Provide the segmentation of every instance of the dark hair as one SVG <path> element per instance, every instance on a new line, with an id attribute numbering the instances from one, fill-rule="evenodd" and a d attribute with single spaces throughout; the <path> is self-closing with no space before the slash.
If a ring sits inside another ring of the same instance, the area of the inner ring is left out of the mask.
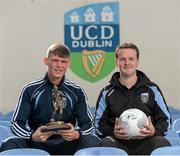
<path id="1" fill-rule="evenodd" d="M 70 57 L 70 51 L 68 47 L 66 45 L 58 43 L 56 43 L 52 45 L 48 48 L 47 53 L 48 58 L 50 55 L 57 55 L 59 57 L 66 58 Z"/>
<path id="2" fill-rule="evenodd" d="M 116 50 L 115 51 L 115 56 L 117 59 L 118 55 L 118 51 L 121 49 L 134 49 L 136 52 L 137 59 L 139 59 L 139 50 L 137 46 L 132 43 L 124 43 L 124 44 L 117 46 Z"/>

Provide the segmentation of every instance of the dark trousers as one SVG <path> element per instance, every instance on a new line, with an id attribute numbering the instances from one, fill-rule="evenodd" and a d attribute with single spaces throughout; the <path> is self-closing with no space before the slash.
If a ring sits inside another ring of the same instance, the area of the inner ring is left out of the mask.
<path id="1" fill-rule="evenodd" d="M 88 136 L 81 136 L 79 139 L 71 141 L 65 141 L 65 140 L 57 144 L 58 143 L 47 142 L 43 143 L 35 142 L 28 140 L 20 138 L 11 138 L 7 140 L 7 141 L 3 143 L 0 149 L 0 152 L 10 149 L 21 148 L 33 148 L 42 149 L 48 152 L 49 154 L 54 155 L 72 155 L 77 151 L 80 149 L 88 147 L 95 147 L 99 146 L 99 140 L 95 137 L 91 135 L 86 135 Z"/>
<path id="2" fill-rule="evenodd" d="M 172 146 L 171 145 L 167 139 L 166 139 L 162 136 L 155 136 L 148 138 L 144 139 L 128 140 L 122 140 L 112 137 L 108 136 L 101 140 L 100 146 L 107 147 L 115 147 L 120 148 L 124 150 L 130 155 L 150 155 L 153 150 L 159 147 L 170 146 Z"/>

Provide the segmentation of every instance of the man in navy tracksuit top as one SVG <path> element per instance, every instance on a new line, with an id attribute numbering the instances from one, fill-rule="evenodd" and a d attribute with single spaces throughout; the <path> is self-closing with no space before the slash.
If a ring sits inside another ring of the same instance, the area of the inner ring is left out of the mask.
<path id="1" fill-rule="evenodd" d="M 169 126 L 170 120 L 170 114 L 168 110 L 166 105 L 165 100 L 161 92 L 159 87 L 154 83 L 150 81 L 148 77 L 142 72 L 137 70 L 137 67 L 139 63 L 139 50 L 134 44 L 130 43 L 126 43 L 121 46 L 117 47 L 116 52 L 115 50 L 117 68 L 121 71 L 114 73 L 110 81 L 110 84 L 103 89 L 100 94 L 97 103 L 95 117 L 95 121 L 96 133 L 100 136 L 98 137 L 104 138 L 101 143 L 101 146 L 112 146 L 124 149 L 128 154 L 133 155 L 148 155 L 156 148 L 163 146 L 170 146 L 170 143 L 163 137 L 167 131 Z M 127 134 L 123 128 L 122 124 L 118 120 L 119 116 L 126 110 L 131 108 L 136 108 L 142 110 L 148 117 L 148 125 L 144 125 L 144 129 L 141 130 L 137 139 L 129 139 Z"/>
<path id="2" fill-rule="evenodd" d="M 1 151 L 14 148 L 21 148 L 26 147 L 37 148 L 45 150 L 51 154 L 73 154 L 78 150 L 82 148 L 87 147 L 98 146 L 99 142 L 97 138 L 92 135 L 94 131 L 92 115 L 90 111 L 88 106 L 87 97 L 83 89 L 79 86 L 66 79 L 65 76 L 66 70 L 68 69 L 70 62 L 70 53 L 69 48 L 62 44 L 52 44 L 48 50 L 48 55 L 44 59 L 44 63 L 48 66 L 48 70 L 45 76 L 24 86 L 19 97 L 19 99 L 12 118 L 11 125 L 11 129 L 14 134 L 20 138 L 12 138 L 2 144 Z M 46 124 L 50 122 L 54 109 L 53 102 L 52 93 L 54 86 L 57 86 L 59 91 L 63 92 L 64 98 L 64 106 L 61 117 L 61 121 L 62 119 L 70 129 L 67 130 L 43 132 L 43 130 L 47 128 Z"/>

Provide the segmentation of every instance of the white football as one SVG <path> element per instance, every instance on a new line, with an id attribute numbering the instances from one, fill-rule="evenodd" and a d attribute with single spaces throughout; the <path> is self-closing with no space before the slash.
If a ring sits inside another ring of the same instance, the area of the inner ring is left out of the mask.
<path id="1" fill-rule="evenodd" d="M 123 126 L 124 130 L 128 133 L 129 139 L 136 139 L 139 133 L 140 129 L 143 129 L 144 127 L 148 122 L 148 121 L 147 117 L 145 113 L 138 109 L 132 108 L 134 109 L 129 109 L 125 111 L 121 114 L 119 118 L 120 122 Z"/>

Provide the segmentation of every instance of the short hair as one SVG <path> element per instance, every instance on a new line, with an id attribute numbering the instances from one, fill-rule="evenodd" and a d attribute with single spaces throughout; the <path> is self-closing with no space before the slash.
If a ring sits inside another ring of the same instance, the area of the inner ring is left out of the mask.
<path id="1" fill-rule="evenodd" d="M 118 58 L 118 51 L 121 49 L 134 49 L 136 52 L 137 59 L 139 59 L 139 50 L 137 46 L 135 44 L 131 43 L 125 43 L 121 45 L 118 45 L 115 51 L 115 57 Z"/>
<path id="2" fill-rule="evenodd" d="M 56 43 L 52 45 L 48 48 L 47 53 L 48 58 L 50 55 L 57 55 L 59 57 L 65 58 L 69 58 L 70 56 L 70 51 L 68 47 L 66 45 L 58 43 Z"/>

